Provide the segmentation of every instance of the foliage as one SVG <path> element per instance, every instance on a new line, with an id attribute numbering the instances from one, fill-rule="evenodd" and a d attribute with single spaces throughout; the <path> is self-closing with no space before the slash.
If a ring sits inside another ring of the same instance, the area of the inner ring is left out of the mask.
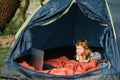
<path id="1" fill-rule="evenodd" d="M 0 48 L 0 71 L 2 69 L 4 65 L 7 60 L 8 56 L 8 52 L 9 52 L 11 48 L 7 47 L 9 48 Z"/>
<path id="2" fill-rule="evenodd" d="M 9 24 L 6 24 L 6 28 L 1 32 L 0 31 L 0 36 L 11 35 L 15 35 L 18 30 L 20 26 L 18 26 L 16 22 L 11 21 Z"/>

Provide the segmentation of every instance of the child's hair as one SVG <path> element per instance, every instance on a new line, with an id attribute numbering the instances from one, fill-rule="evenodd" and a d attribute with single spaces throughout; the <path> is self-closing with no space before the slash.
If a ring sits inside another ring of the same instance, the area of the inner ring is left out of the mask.
<path id="1" fill-rule="evenodd" d="M 82 55 L 85 60 L 89 58 L 90 58 L 90 54 L 91 50 L 89 49 L 87 40 L 80 40 L 76 42 L 76 46 L 82 46 L 85 50 L 83 54 Z"/>

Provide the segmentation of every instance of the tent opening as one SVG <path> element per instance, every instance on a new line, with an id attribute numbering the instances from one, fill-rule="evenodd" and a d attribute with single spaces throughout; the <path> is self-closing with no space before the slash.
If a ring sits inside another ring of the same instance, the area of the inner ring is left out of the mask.
<path id="1" fill-rule="evenodd" d="M 37 48 L 35 49 L 43 50 L 44 52 L 44 61 L 51 59 L 55 59 L 64 56 L 71 60 L 74 59 L 75 54 L 75 45 L 76 41 L 85 39 L 86 40 L 88 41 L 90 49 L 94 52 L 99 52 L 101 54 L 102 58 L 106 58 L 105 48 L 103 46 L 101 42 L 101 40 L 103 40 L 104 35 L 105 31 L 108 27 L 100 25 L 97 21 L 90 19 L 86 16 L 85 16 L 77 5 L 78 4 L 73 4 L 69 11 L 64 15 L 62 17 L 55 21 L 50 24 L 43 26 L 37 26 L 30 28 L 30 30 L 32 37 L 32 48 Z M 20 63 L 23 61 L 26 61 L 28 63 L 27 66 L 31 66 L 31 62 L 32 56 L 30 53 L 31 53 L 31 49 L 22 53 L 26 54 L 14 60 L 15 62 Z M 50 66 L 46 65 L 50 68 L 55 68 L 52 66 Z M 28 69 L 33 69 L 31 68 L 30 68 Z"/>

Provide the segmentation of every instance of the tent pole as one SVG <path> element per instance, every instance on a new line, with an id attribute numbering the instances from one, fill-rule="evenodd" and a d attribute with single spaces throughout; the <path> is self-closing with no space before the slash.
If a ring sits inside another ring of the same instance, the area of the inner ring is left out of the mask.
<path id="1" fill-rule="evenodd" d="M 112 26 L 114 37 L 116 41 L 117 36 L 116 38 L 116 36 L 115 29 L 112 17 L 111 13 L 107 0 L 105 0 L 105 2 L 107 9 L 110 20 L 110 22 Z"/>
<path id="2" fill-rule="evenodd" d="M 36 10 L 32 12 L 34 13 L 30 15 L 27 19 L 22 25 L 17 32 L 15 36 L 15 39 L 17 39 L 19 35 L 29 22 L 34 15 L 42 6 L 41 5 L 35 9 Z"/>
<path id="3" fill-rule="evenodd" d="M 76 3 L 76 0 L 73 0 L 74 3 Z"/>

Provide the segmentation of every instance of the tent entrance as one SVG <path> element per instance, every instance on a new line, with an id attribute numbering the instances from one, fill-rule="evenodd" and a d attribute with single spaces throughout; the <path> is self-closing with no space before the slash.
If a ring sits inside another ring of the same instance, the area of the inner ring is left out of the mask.
<path id="1" fill-rule="evenodd" d="M 33 49 L 23 52 L 23 54 L 28 54 L 23 56 L 22 56 L 14 60 L 17 63 L 23 67 L 28 69 L 29 70 L 37 72 L 39 72 L 39 74 L 44 73 L 52 75 L 51 74 L 54 76 L 56 75 L 58 76 L 62 75 L 63 76 L 73 76 L 79 73 L 80 75 L 82 74 L 86 75 L 87 73 L 88 72 L 89 72 L 101 69 L 99 65 L 98 67 L 98 63 L 97 65 L 95 61 L 94 63 L 94 60 L 90 62 L 83 65 L 83 66 L 86 65 L 91 66 L 89 67 L 91 68 L 87 67 L 83 68 L 86 69 L 86 70 L 85 71 L 80 73 L 80 71 L 76 72 L 76 70 L 80 69 L 77 67 L 81 65 L 81 64 L 76 61 L 75 56 L 76 55 L 75 52 L 75 46 L 60 46 L 62 47 L 58 47 L 50 49 L 44 50 L 44 56 L 40 56 L 42 55 L 40 54 L 42 53 L 33 54 L 35 52 L 30 51 Z M 103 54 L 102 60 L 106 59 L 104 57 L 104 52 L 103 48 L 99 47 L 90 47 L 94 53 L 94 51 L 96 51 L 101 53 L 102 56 Z M 33 62 L 35 61 L 38 60 L 38 63 L 36 64 Z M 34 57 L 35 55 L 40 58 L 38 58 L 38 59 Z M 72 71 L 71 66 L 73 66 L 74 70 Z M 41 69 L 41 64 L 43 63 L 42 70 Z M 71 72 L 69 73 L 68 73 L 70 69 L 71 69 Z M 97 74 L 93 72 L 92 74 Z M 57 66 L 55 66 L 56 64 L 57 62 Z M 44 62 L 40 61 L 43 60 L 43 61 Z M 87 69 L 89 68 L 89 69 L 88 71 Z M 75 72 L 76 73 L 72 72 L 75 71 Z M 44 57 L 44 61 L 43 58 L 43 57 Z M 70 64 L 74 64 L 72 65 Z M 83 69 L 82 67 L 81 69 Z M 54 71 L 55 69 L 55 73 Z M 62 65 L 64 66 L 61 66 Z M 62 68 L 63 67 L 65 68 Z M 61 71 L 62 70 L 64 71 Z M 65 74 L 62 74 L 63 73 Z"/>
<path id="2" fill-rule="evenodd" d="M 31 33 L 33 37 L 32 40 L 32 45 L 33 43 L 32 47 L 35 48 L 39 49 L 44 50 L 57 47 L 62 46 L 70 45 L 74 45 L 76 41 L 81 40 L 79 39 L 84 39 L 88 40 L 90 46 L 97 46 L 101 47 L 100 40 L 101 42 L 101 38 L 103 35 L 105 28 L 107 28 L 107 27 L 99 25 L 99 23 L 97 23 L 97 21 L 92 20 L 88 18 L 88 17 L 83 14 L 76 4 L 74 4 L 68 12 L 69 13 L 67 13 L 59 19 L 52 23 L 48 25 L 43 26 L 39 26 L 39 25 L 32 28 L 31 29 Z M 38 41 L 39 43 L 41 45 L 38 45 Z"/>
<path id="3" fill-rule="evenodd" d="M 101 41 L 101 37 L 103 37 L 103 35 L 104 31 L 107 27 L 99 25 L 96 21 L 90 19 L 81 12 L 81 11 L 76 4 L 74 4 L 69 11 L 69 12 L 59 19 L 52 23 L 48 25 L 42 26 L 37 26 L 30 28 L 30 30 L 32 37 L 32 47 L 38 49 L 43 50 L 44 52 L 44 60 L 46 60 L 58 58 L 62 56 L 64 56 L 70 59 L 75 59 L 75 46 L 74 46 L 76 41 L 79 40 L 84 39 L 88 40 L 89 44 L 89 45 L 93 51 L 97 51 L 100 52 L 103 57 L 105 57 L 104 54 L 104 50 L 100 42 Z M 29 51 L 26 53 L 27 52 L 23 53 L 28 55 L 26 55 L 16 59 L 15 62 L 21 63 L 19 62 L 25 61 L 30 65 L 31 65 L 32 55 L 29 54 Z"/>
<path id="4" fill-rule="evenodd" d="M 74 79 L 77 78 L 84 79 L 86 80 L 91 78 L 92 80 L 96 78 L 99 80 L 100 78 L 105 79 L 107 78 L 117 80 L 119 76 L 120 68 L 119 70 L 120 64 L 118 63 L 119 59 L 119 53 L 117 43 L 114 37 L 108 16 L 107 11 L 106 13 L 105 5 L 104 1 L 97 0 L 93 2 L 89 0 L 86 1 L 82 0 L 77 0 L 76 4 L 73 4 L 69 11 L 64 15 L 63 16 L 52 23 L 48 25 L 42 25 L 42 23 L 44 23 L 52 19 L 61 14 L 64 12 L 67 7 L 71 4 L 72 0 L 62 0 L 64 1 L 56 0 L 50 0 L 49 2 L 36 12 L 36 13 L 26 25 L 17 39 L 15 44 L 11 52 L 11 54 L 5 66 L 5 68 L 1 74 L 3 76 L 11 78 L 20 79 L 28 79 L 26 80 L 33 79 L 48 79 L 48 77 L 52 79 L 55 78 L 55 79 L 60 78 Z M 55 75 L 47 74 L 43 72 L 36 71 L 31 65 L 31 60 L 33 56 L 30 54 L 32 48 L 36 48 L 36 49 L 44 51 L 44 61 L 46 61 L 52 59 L 61 58 L 65 60 L 70 59 L 68 60 L 73 60 L 75 53 L 75 42 L 82 39 L 86 39 L 89 43 L 89 47 L 92 49 L 91 47 L 95 47 L 96 49 L 101 48 L 103 48 L 99 50 L 103 52 L 100 53 L 106 54 L 103 56 L 108 59 L 111 63 L 111 67 L 102 69 L 96 71 L 78 75 L 66 76 L 59 76 Z M 108 23 L 108 26 L 100 25 L 99 24 L 96 20 L 103 21 L 103 23 Z M 30 68 L 28 68 L 24 67 L 17 63 L 22 63 L 20 62 L 25 62 L 24 64 Z M 83 12 L 86 13 L 87 16 L 83 15 L 82 11 Z M 80 77 L 84 75 L 86 76 L 84 77 Z M 78 5 L 80 6 L 78 8 L 77 4 Z M 90 17 L 91 19 L 87 18 Z M 117 73 L 118 77 L 116 75 Z M 92 19 L 93 19 L 95 20 L 91 20 Z"/>

